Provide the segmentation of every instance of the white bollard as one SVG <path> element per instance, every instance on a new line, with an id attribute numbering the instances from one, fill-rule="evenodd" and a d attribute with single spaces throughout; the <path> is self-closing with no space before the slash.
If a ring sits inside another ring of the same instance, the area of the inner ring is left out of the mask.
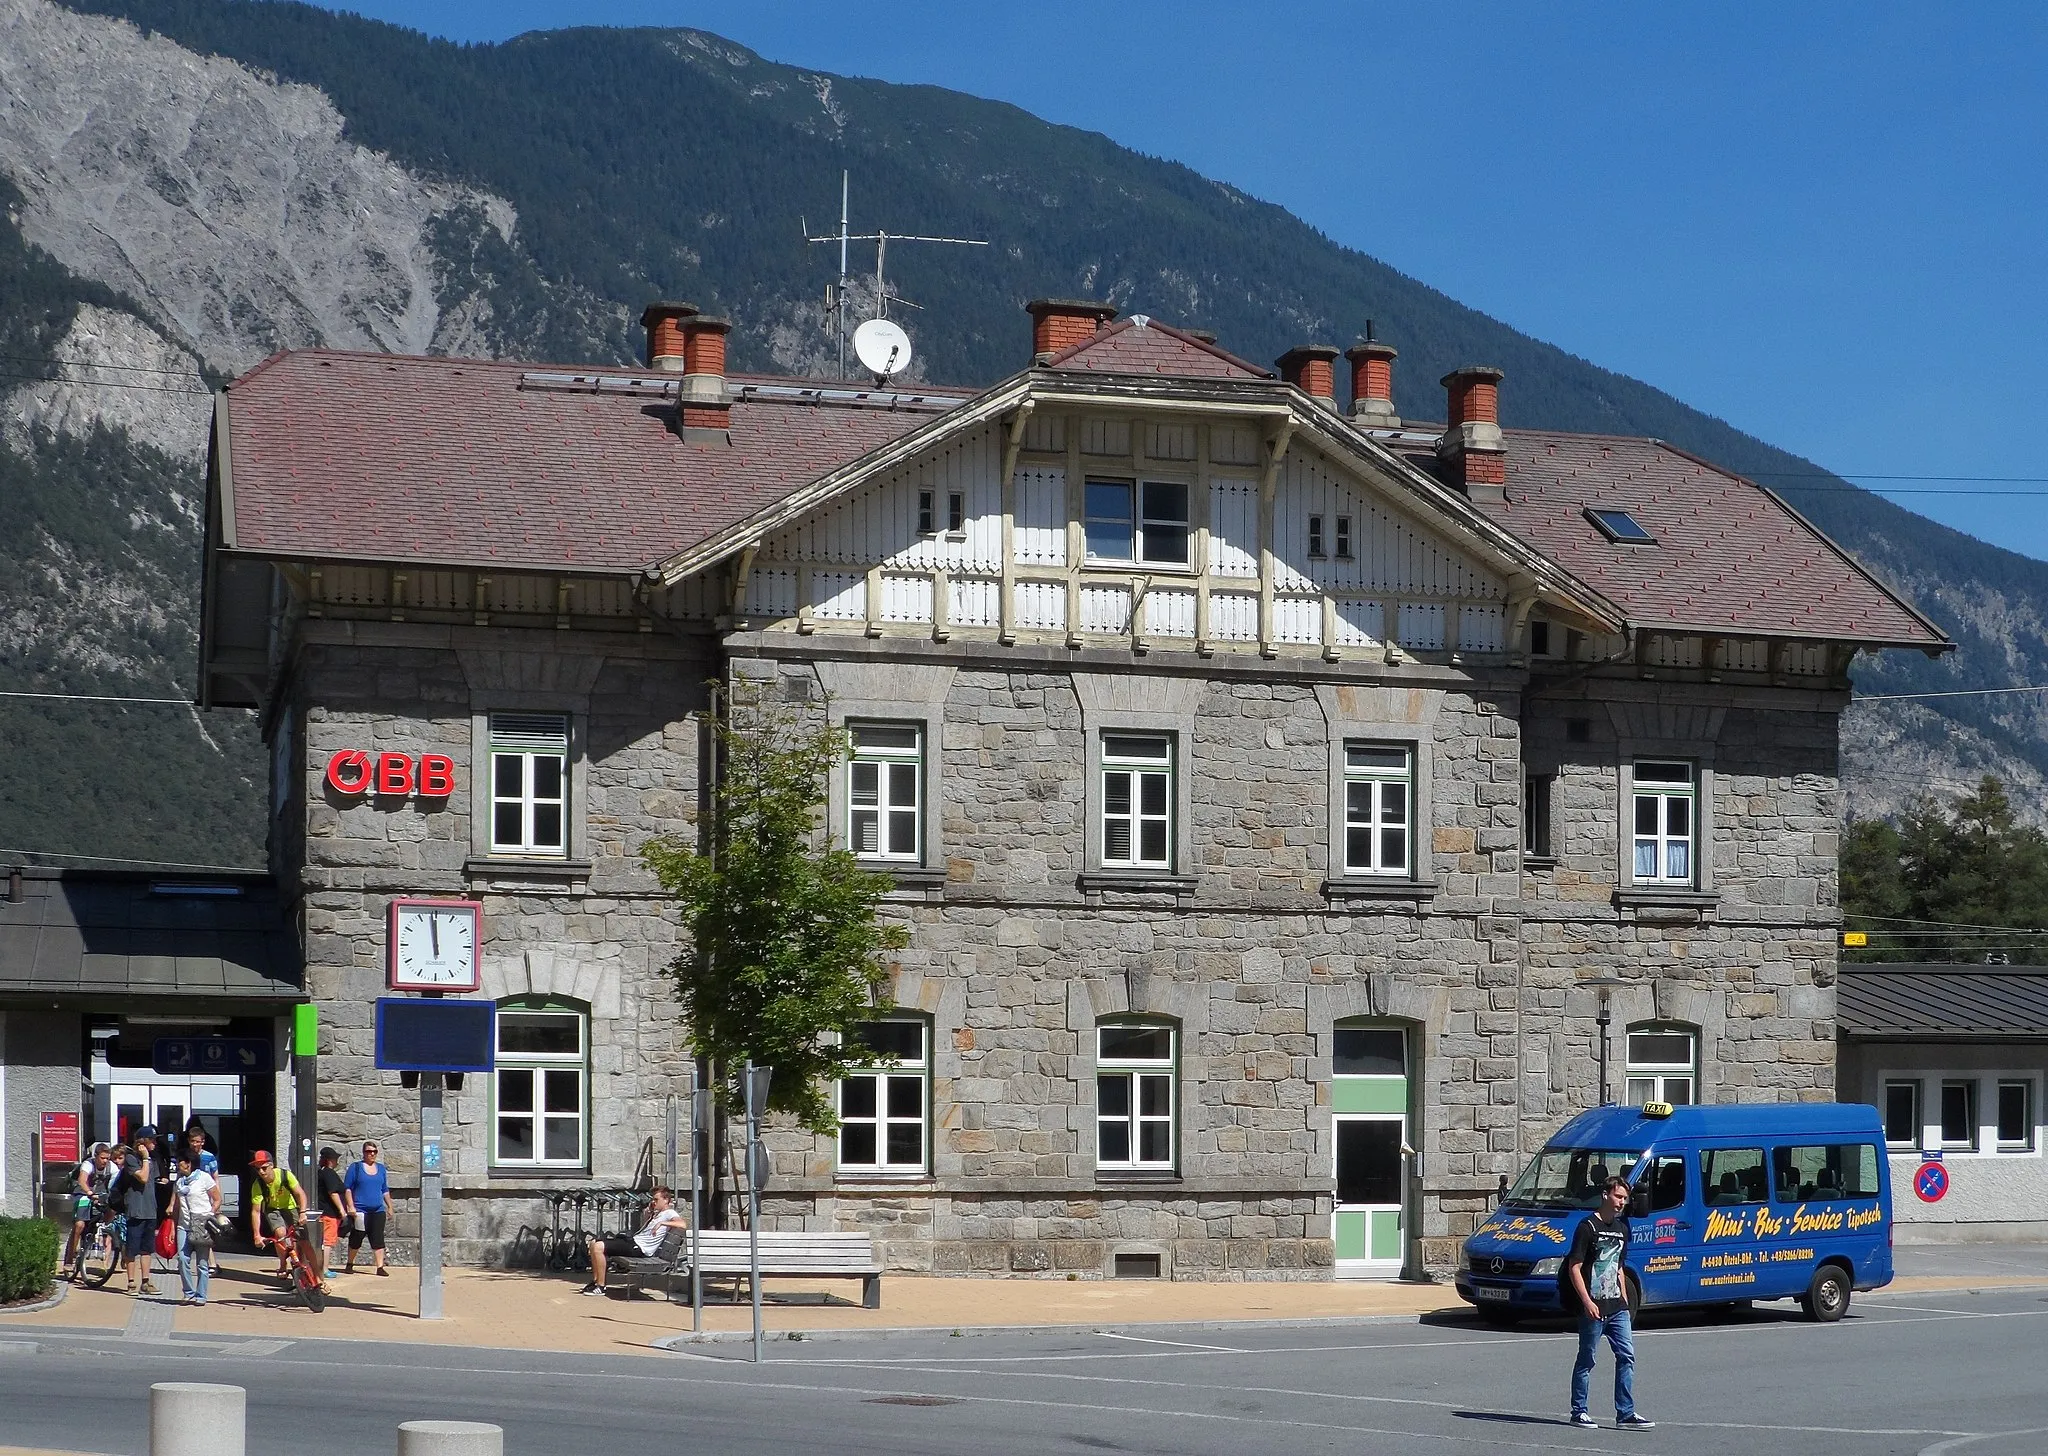
<path id="1" fill-rule="evenodd" d="M 153 1383 L 150 1389 L 150 1456 L 244 1456 L 246 1437 L 246 1391 L 241 1387 L 222 1384 L 182 1382 Z"/>
<path id="2" fill-rule="evenodd" d="M 504 1438 L 502 1427 L 485 1423 L 454 1421 L 421 1420 L 402 1423 L 398 1429 L 397 1456 L 503 1456 Z"/>

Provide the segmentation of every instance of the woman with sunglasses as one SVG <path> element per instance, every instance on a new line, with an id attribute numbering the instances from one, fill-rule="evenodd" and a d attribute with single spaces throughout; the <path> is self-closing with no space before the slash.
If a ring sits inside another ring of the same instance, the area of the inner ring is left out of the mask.
<path id="1" fill-rule="evenodd" d="M 363 1143 L 361 1160 L 351 1165 L 343 1182 L 356 1214 L 349 1234 L 348 1252 L 342 1273 L 352 1273 L 356 1256 L 366 1240 L 371 1246 L 375 1275 L 387 1277 L 385 1235 L 388 1206 L 388 1168 L 380 1162 L 380 1147 L 373 1140 Z"/>

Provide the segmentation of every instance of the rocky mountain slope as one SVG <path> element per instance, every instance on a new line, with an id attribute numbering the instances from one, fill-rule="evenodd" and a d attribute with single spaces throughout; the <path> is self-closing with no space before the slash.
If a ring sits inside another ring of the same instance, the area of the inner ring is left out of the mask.
<path id="1" fill-rule="evenodd" d="M 631 358 L 638 306 L 653 295 L 686 296 L 736 317 L 738 364 L 821 372 L 832 362 L 817 303 L 832 260 L 800 241 L 798 214 L 827 215 L 850 167 L 861 215 L 901 226 L 998 239 L 999 247 L 892 256 L 894 280 L 927 309 L 910 320 L 927 376 L 971 383 L 999 377 L 1020 359 L 1025 297 L 1078 291 L 1219 333 L 1253 358 L 1314 338 L 1348 341 L 1370 317 L 1402 350 L 1399 404 L 1418 418 L 1440 412 L 1434 380 L 1457 363 L 1503 366 L 1509 423 L 1654 434 L 1768 480 L 1938 618 L 1963 647 L 1940 664 L 1894 654 L 1858 669 L 1866 689 L 1894 692 L 2048 681 L 2048 567 L 1930 524 L 1651 389 L 1512 331 L 1236 190 L 994 102 L 784 68 L 701 31 L 585 29 L 468 48 L 296 5 L 219 0 L 0 0 L 0 690 L 173 696 L 190 689 L 206 390 L 276 349 L 311 344 L 597 362 Z M 265 770 L 253 725 L 232 714 L 0 697 L 0 848 L 255 864 L 262 850 Z M 2030 807 L 2048 767 L 2048 706 L 2026 696 L 1858 705 L 1845 730 L 1853 804 L 1868 814 L 1992 770 Z M 648 96 L 663 97 L 660 127 L 644 125 Z"/>

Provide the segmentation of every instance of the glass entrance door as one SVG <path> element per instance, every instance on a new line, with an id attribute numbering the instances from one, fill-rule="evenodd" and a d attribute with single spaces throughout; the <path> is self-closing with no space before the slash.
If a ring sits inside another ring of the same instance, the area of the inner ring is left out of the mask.
<path id="1" fill-rule="evenodd" d="M 1409 1092 L 1405 1032 L 1399 1027 L 1339 1027 L 1333 1035 L 1333 1146 L 1336 1189 L 1333 1216 L 1336 1270 L 1339 1277 L 1390 1278 L 1399 1276 L 1405 1261 L 1407 1170 L 1403 1149 L 1407 1144 Z"/>
<path id="2" fill-rule="evenodd" d="M 192 1102 L 192 1089 L 190 1083 L 165 1083 L 157 1086 L 120 1083 L 113 1088 L 114 1122 L 114 1141 L 132 1145 L 134 1133 L 144 1124 L 157 1126 L 160 1134 L 159 1151 L 176 1146 L 175 1139 L 182 1133 Z"/>

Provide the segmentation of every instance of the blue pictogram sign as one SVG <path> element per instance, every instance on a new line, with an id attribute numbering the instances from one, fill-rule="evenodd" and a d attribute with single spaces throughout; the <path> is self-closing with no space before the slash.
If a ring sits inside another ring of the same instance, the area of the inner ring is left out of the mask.
<path id="1" fill-rule="evenodd" d="M 152 1070 L 161 1075 L 267 1075 L 273 1071 L 273 1049 L 270 1040 L 255 1038 L 184 1038 L 162 1037 L 155 1040 L 152 1047 Z"/>
<path id="2" fill-rule="evenodd" d="M 1940 1201 L 1949 1189 L 1949 1176 L 1944 1166 L 1937 1162 L 1923 1162 L 1916 1171 L 1913 1182 L 1915 1194 L 1923 1202 L 1932 1203 Z"/>

